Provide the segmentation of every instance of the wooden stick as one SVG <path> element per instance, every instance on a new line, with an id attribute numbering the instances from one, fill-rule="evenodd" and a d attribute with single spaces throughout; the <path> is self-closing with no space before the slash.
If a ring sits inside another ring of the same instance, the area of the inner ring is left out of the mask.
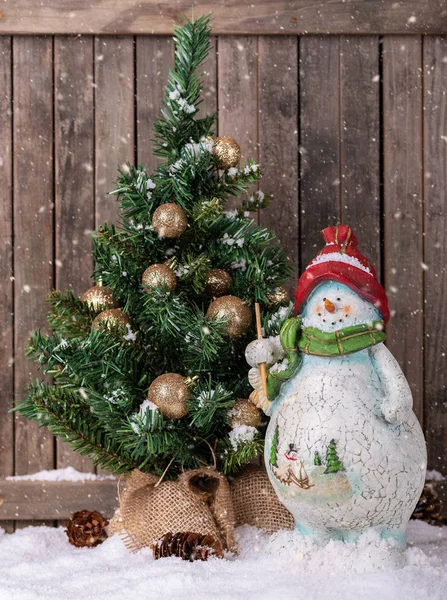
<path id="1" fill-rule="evenodd" d="M 256 319 L 257 333 L 258 339 L 263 339 L 262 330 L 261 320 L 260 307 L 259 303 L 255 303 L 255 311 Z M 266 363 L 259 363 L 259 368 L 262 380 L 263 393 L 267 399 L 267 380 Z"/>

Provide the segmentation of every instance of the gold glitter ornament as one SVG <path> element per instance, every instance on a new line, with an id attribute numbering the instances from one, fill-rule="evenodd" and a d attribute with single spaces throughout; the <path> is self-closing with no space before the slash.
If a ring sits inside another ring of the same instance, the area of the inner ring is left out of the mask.
<path id="1" fill-rule="evenodd" d="M 106 310 L 97 315 L 92 324 L 92 330 L 96 331 L 101 328 L 105 328 L 110 329 L 118 326 L 123 327 L 131 323 L 129 317 L 119 308 L 112 309 Z"/>
<path id="2" fill-rule="evenodd" d="M 147 268 L 142 275 L 142 282 L 146 292 L 150 292 L 153 289 L 162 288 L 170 292 L 175 290 L 177 283 L 177 278 L 175 273 L 171 267 L 165 264 L 154 264 Z"/>
<path id="3" fill-rule="evenodd" d="M 173 373 L 165 373 L 154 380 L 151 384 L 148 391 L 148 400 L 156 405 L 164 417 L 170 419 L 176 419 L 181 418 L 188 413 L 187 402 L 190 397 L 190 391 L 191 383 L 186 380 L 184 376 Z"/>
<path id="4" fill-rule="evenodd" d="M 252 321 L 252 314 L 250 309 L 239 297 L 228 295 L 218 298 L 213 301 L 208 310 L 206 315 L 208 318 L 221 319 L 226 319 L 225 334 L 231 341 L 237 339 L 247 332 L 251 325 Z"/>
<path id="5" fill-rule="evenodd" d="M 284 305 L 290 302 L 288 291 L 282 286 L 279 286 L 267 294 L 268 301 L 270 306 Z"/>
<path id="6" fill-rule="evenodd" d="M 241 150 L 239 144 L 232 138 L 225 136 L 214 137 L 213 153 L 216 159 L 218 167 L 226 170 L 232 167 L 236 167 L 239 163 L 241 158 Z"/>
<path id="7" fill-rule="evenodd" d="M 81 301 L 87 303 L 89 307 L 95 310 L 101 308 L 108 309 L 117 308 L 117 303 L 113 297 L 112 292 L 110 288 L 99 283 L 98 284 L 88 289 L 81 297 Z"/>
<path id="8" fill-rule="evenodd" d="M 213 297 L 219 297 L 227 294 L 230 290 L 232 282 L 232 278 L 230 274 L 223 270 L 219 269 L 213 269 L 208 272 L 206 277 L 205 288 L 205 293 Z"/>
<path id="9" fill-rule="evenodd" d="M 261 410 L 258 408 L 247 399 L 237 399 L 233 407 L 228 412 L 228 418 L 230 426 L 233 428 L 239 425 L 251 426 L 257 428 L 261 425 Z"/>
<path id="10" fill-rule="evenodd" d="M 154 212 L 152 219 L 152 225 L 160 237 L 165 238 L 177 238 L 183 234 L 188 224 L 186 213 L 181 207 L 173 203 L 167 203 L 158 207 Z"/>

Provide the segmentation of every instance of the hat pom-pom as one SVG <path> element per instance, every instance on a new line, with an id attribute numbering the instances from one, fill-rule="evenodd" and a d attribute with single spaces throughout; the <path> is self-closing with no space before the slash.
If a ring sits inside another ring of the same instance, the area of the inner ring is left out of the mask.
<path id="1" fill-rule="evenodd" d="M 358 243 L 356 238 L 350 227 L 345 225 L 340 225 L 338 226 L 331 226 L 326 228 L 321 231 L 321 234 L 324 240 L 326 245 L 335 245 L 346 248 L 348 246 L 357 247 Z"/>

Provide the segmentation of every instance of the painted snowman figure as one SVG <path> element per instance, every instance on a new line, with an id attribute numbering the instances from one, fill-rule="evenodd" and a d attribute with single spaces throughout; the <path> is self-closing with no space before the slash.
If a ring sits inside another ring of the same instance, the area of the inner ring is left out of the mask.
<path id="1" fill-rule="evenodd" d="M 383 343 L 386 337 L 384 327 L 389 317 L 387 298 L 373 268 L 357 248 L 357 240 L 349 227 L 342 225 L 321 231 L 326 244 L 299 279 L 296 295 L 296 316 L 285 323 L 278 338 L 254 341 L 247 347 L 246 356 L 252 368 L 248 376 L 255 390 L 251 399 L 271 417 L 266 436 L 265 461 L 271 482 L 280 500 L 294 516 L 297 530 L 321 543 L 331 539 L 354 541 L 366 530 L 373 528 L 384 538 L 394 538 L 400 548 L 404 547 L 408 521 L 423 488 L 426 466 L 426 448 L 421 428 L 412 410 L 412 395 L 408 384 L 397 362 Z M 267 363 L 267 398 L 264 394 L 259 368 L 260 363 Z"/>

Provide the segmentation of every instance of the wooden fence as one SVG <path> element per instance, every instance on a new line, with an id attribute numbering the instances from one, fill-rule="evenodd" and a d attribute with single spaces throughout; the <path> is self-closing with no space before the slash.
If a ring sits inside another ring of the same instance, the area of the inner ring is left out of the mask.
<path id="1" fill-rule="evenodd" d="M 275 229 L 296 267 L 290 290 L 294 288 L 298 274 L 321 245 L 319 229 L 342 221 L 351 225 L 359 238 L 361 250 L 373 260 L 389 295 L 392 317 L 388 327 L 389 345 L 411 382 L 416 411 L 427 436 L 430 468 L 447 471 L 447 329 L 447 95 L 447 13 L 445 0 L 321 2 L 285 2 L 223 2 L 214 7 L 216 36 L 205 69 L 205 93 L 202 111 L 219 110 L 218 132 L 238 139 L 245 157 L 254 156 L 264 167 L 263 189 L 274 194 L 276 202 L 262 214 L 262 224 Z M 151 2 L 101 0 L 95 3 L 49 1 L 17 0 L 4 8 L 0 24 L 0 280 L 1 363 L 0 395 L 0 477 L 71 465 L 91 472 L 91 464 L 52 439 L 46 431 L 8 413 L 14 400 L 19 402 L 35 369 L 24 357 L 23 347 L 32 330 L 45 324 L 45 295 L 52 287 L 70 288 L 78 295 L 91 285 L 91 231 L 105 220 L 114 221 L 119 217 L 116 202 L 106 194 L 113 186 L 117 166 L 130 159 L 153 168 L 151 125 L 157 116 L 173 48 L 169 35 L 176 12 L 190 13 L 190 3 L 176 2 L 175 14 Z M 196 15 L 207 11 L 212 3 L 196 2 Z"/>

